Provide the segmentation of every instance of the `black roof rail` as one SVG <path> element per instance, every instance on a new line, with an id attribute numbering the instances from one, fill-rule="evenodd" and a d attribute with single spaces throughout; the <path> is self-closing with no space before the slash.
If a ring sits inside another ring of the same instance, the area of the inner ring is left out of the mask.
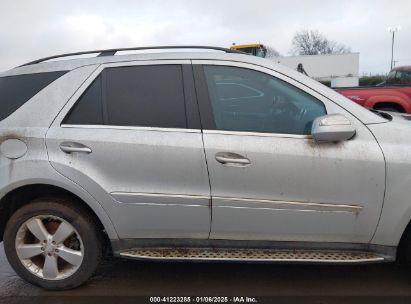
<path id="1" fill-rule="evenodd" d="M 121 51 L 144 50 L 170 49 L 205 49 L 221 51 L 228 53 L 248 54 L 237 50 L 220 47 L 206 46 L 198 46 L 186 45 L 184 46 L 164 46 L 142 47 L 134 47 L 113 49 L 109 49 L 88 51 L 81 52 L 69 53 L 58 55 L 51 56 L 43 58 L 26 63 L 20 66 L 33 65 L 39 63 L 52 59 L 73 56 L 98 53 L 97 57 L 108 56 L 114 56 L 117 52 Z"/>

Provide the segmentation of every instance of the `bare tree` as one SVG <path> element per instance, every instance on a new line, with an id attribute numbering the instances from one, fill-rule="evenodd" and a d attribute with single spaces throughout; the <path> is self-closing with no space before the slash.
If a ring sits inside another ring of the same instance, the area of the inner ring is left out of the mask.
<path id="1" fill-rule="evenodd" d="M 266 46 L 267 51 L 266 56 L 268 58 L 279 57 L 280 55 L 280 54 L 277 50 L 270 46 Z"/>
<path id="2" fill-rule="evenodd" d="M 303 31 L 296 32 L 292 40 L 292 48 L 291 52 L 296 55 L 307 55 L 330 54 L 335 54 L 348 53 L 352 50 L 344 45 L 328 39 L 317 30 L 301 30 Z"/>

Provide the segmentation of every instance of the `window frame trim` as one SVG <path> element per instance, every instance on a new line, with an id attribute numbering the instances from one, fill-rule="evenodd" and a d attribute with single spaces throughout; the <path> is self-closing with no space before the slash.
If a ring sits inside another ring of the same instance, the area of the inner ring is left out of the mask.
<path id="1" fill-rule="evenodd" d="M 322 96 L 306 87 L 304 87 L 297 82 L 273 70 L 260 66 L 248 63 L 228 61 L 224 60 L 194 60 L 192 61 L 195 80 L 196 84 L 197 98 L 199 105 L 201 119 L 204 134 L 238 135 L 247 136 L 273 137 L 286 138 L 311 139 L 313 138 L 311 134 L 291 134 L 268 132 L 234 131 L 216 129 L 212 107 L 205 75 L 204 66 L 223 66 L 241 68 L 263 73 L 278 79 L 302 91 L 316 99 L 322 103 L 326 112 L 324 115 L 330 114 L 330 109 L 326 101 Z"/>
<path id="2" fill-rule="evenodd" d="M 286 138 L 305 139 L 313 139 L 313 135 L 301 134 L 293 134 L 279 133 L 259 132 L 237 131 L 214 130 L 203 130 L 203 133 L 206 134 L 225 135 L 244 136 L 266 137 Z"/>
<path id="3" fill-rule="evenodd" d="M 152 60 L 130 61 L 107 63 L 99 65 L 82 84 L 68 101 L 53 122 L 52 126 L 57 126 L 63 128 L 86 128 L 90 127 L 100 129 L 138 130 L 153 131 L 164 131 L 192 133 L 193 130 L 197 130 L 201 132 L 200 114 L 198 108 L 197 96 L 195 92 L 194 78 L 191 66 L 191 60 L 184 59 L 182 60 L 167 59 L 163 60 Z M 137 66 L 157 66 L 160 65 L 180 65 L 182 69 L 183 91 L 184 97 L 185 99 L 184 104 L 187 126 L 187 128 L 170 128 L 158 127 L 142 126 L 98 125 L 70 124 L 64 122 L 70 112 L 93 82 L 101 75 L 103 75 L 105 69 L 110 68 Z"/>
<path id="4" fill-rule="evenodd" d="M 123 130 L 128 130 L 147 131 L 151 131 L 172 132 L 195 133 L 201 133 L 201 129 L 175 128 L 154 127 L 136 126 L 128 126 L 106 125 L 98 125 L 68 124 L 61 124 L 60 127 L 62 128 L 66 128 L 89 129 L 100 129 Z"/>

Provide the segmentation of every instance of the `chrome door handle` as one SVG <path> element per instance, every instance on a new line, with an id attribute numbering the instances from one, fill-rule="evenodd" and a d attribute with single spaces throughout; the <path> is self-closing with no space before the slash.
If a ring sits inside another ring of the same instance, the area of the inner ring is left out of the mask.
<path id="1" fill-rule="evenodd" d="M 92 150 L 88 147 L 82 144 L 75 142 L 64 142 L 60 144 L 60 148 L 63 152 L 68 153 L 86 153 L 88 154 L 92 152 Z"/>
<path id="2" fill-rule="evenodd" d="M 219 152 L 215 154 L 215 159 L 220 163 L 225 165 L 240 166 L 246 166 L 251 165 L 251 161 L 247 158 L 241 155 L 235 153 L 227 152 Z"/>

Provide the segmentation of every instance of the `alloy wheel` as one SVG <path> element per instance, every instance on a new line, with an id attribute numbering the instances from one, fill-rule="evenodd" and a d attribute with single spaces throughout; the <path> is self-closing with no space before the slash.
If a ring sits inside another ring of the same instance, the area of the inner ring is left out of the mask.
<path id="1" fill-rule="evenodd" d="M 65 220 L 59 217 L 50 215 L 39 215 L 31 218 L 24 223 L 17 232 L 15 245 L 18 258 L 27 270 L 38 277 L 48 280 L 61 280 L 70 276 L 76 272 L 82 264 L 84 256 L 84 248 L 82 240 L 79 234 L 73 226 Z"/>

